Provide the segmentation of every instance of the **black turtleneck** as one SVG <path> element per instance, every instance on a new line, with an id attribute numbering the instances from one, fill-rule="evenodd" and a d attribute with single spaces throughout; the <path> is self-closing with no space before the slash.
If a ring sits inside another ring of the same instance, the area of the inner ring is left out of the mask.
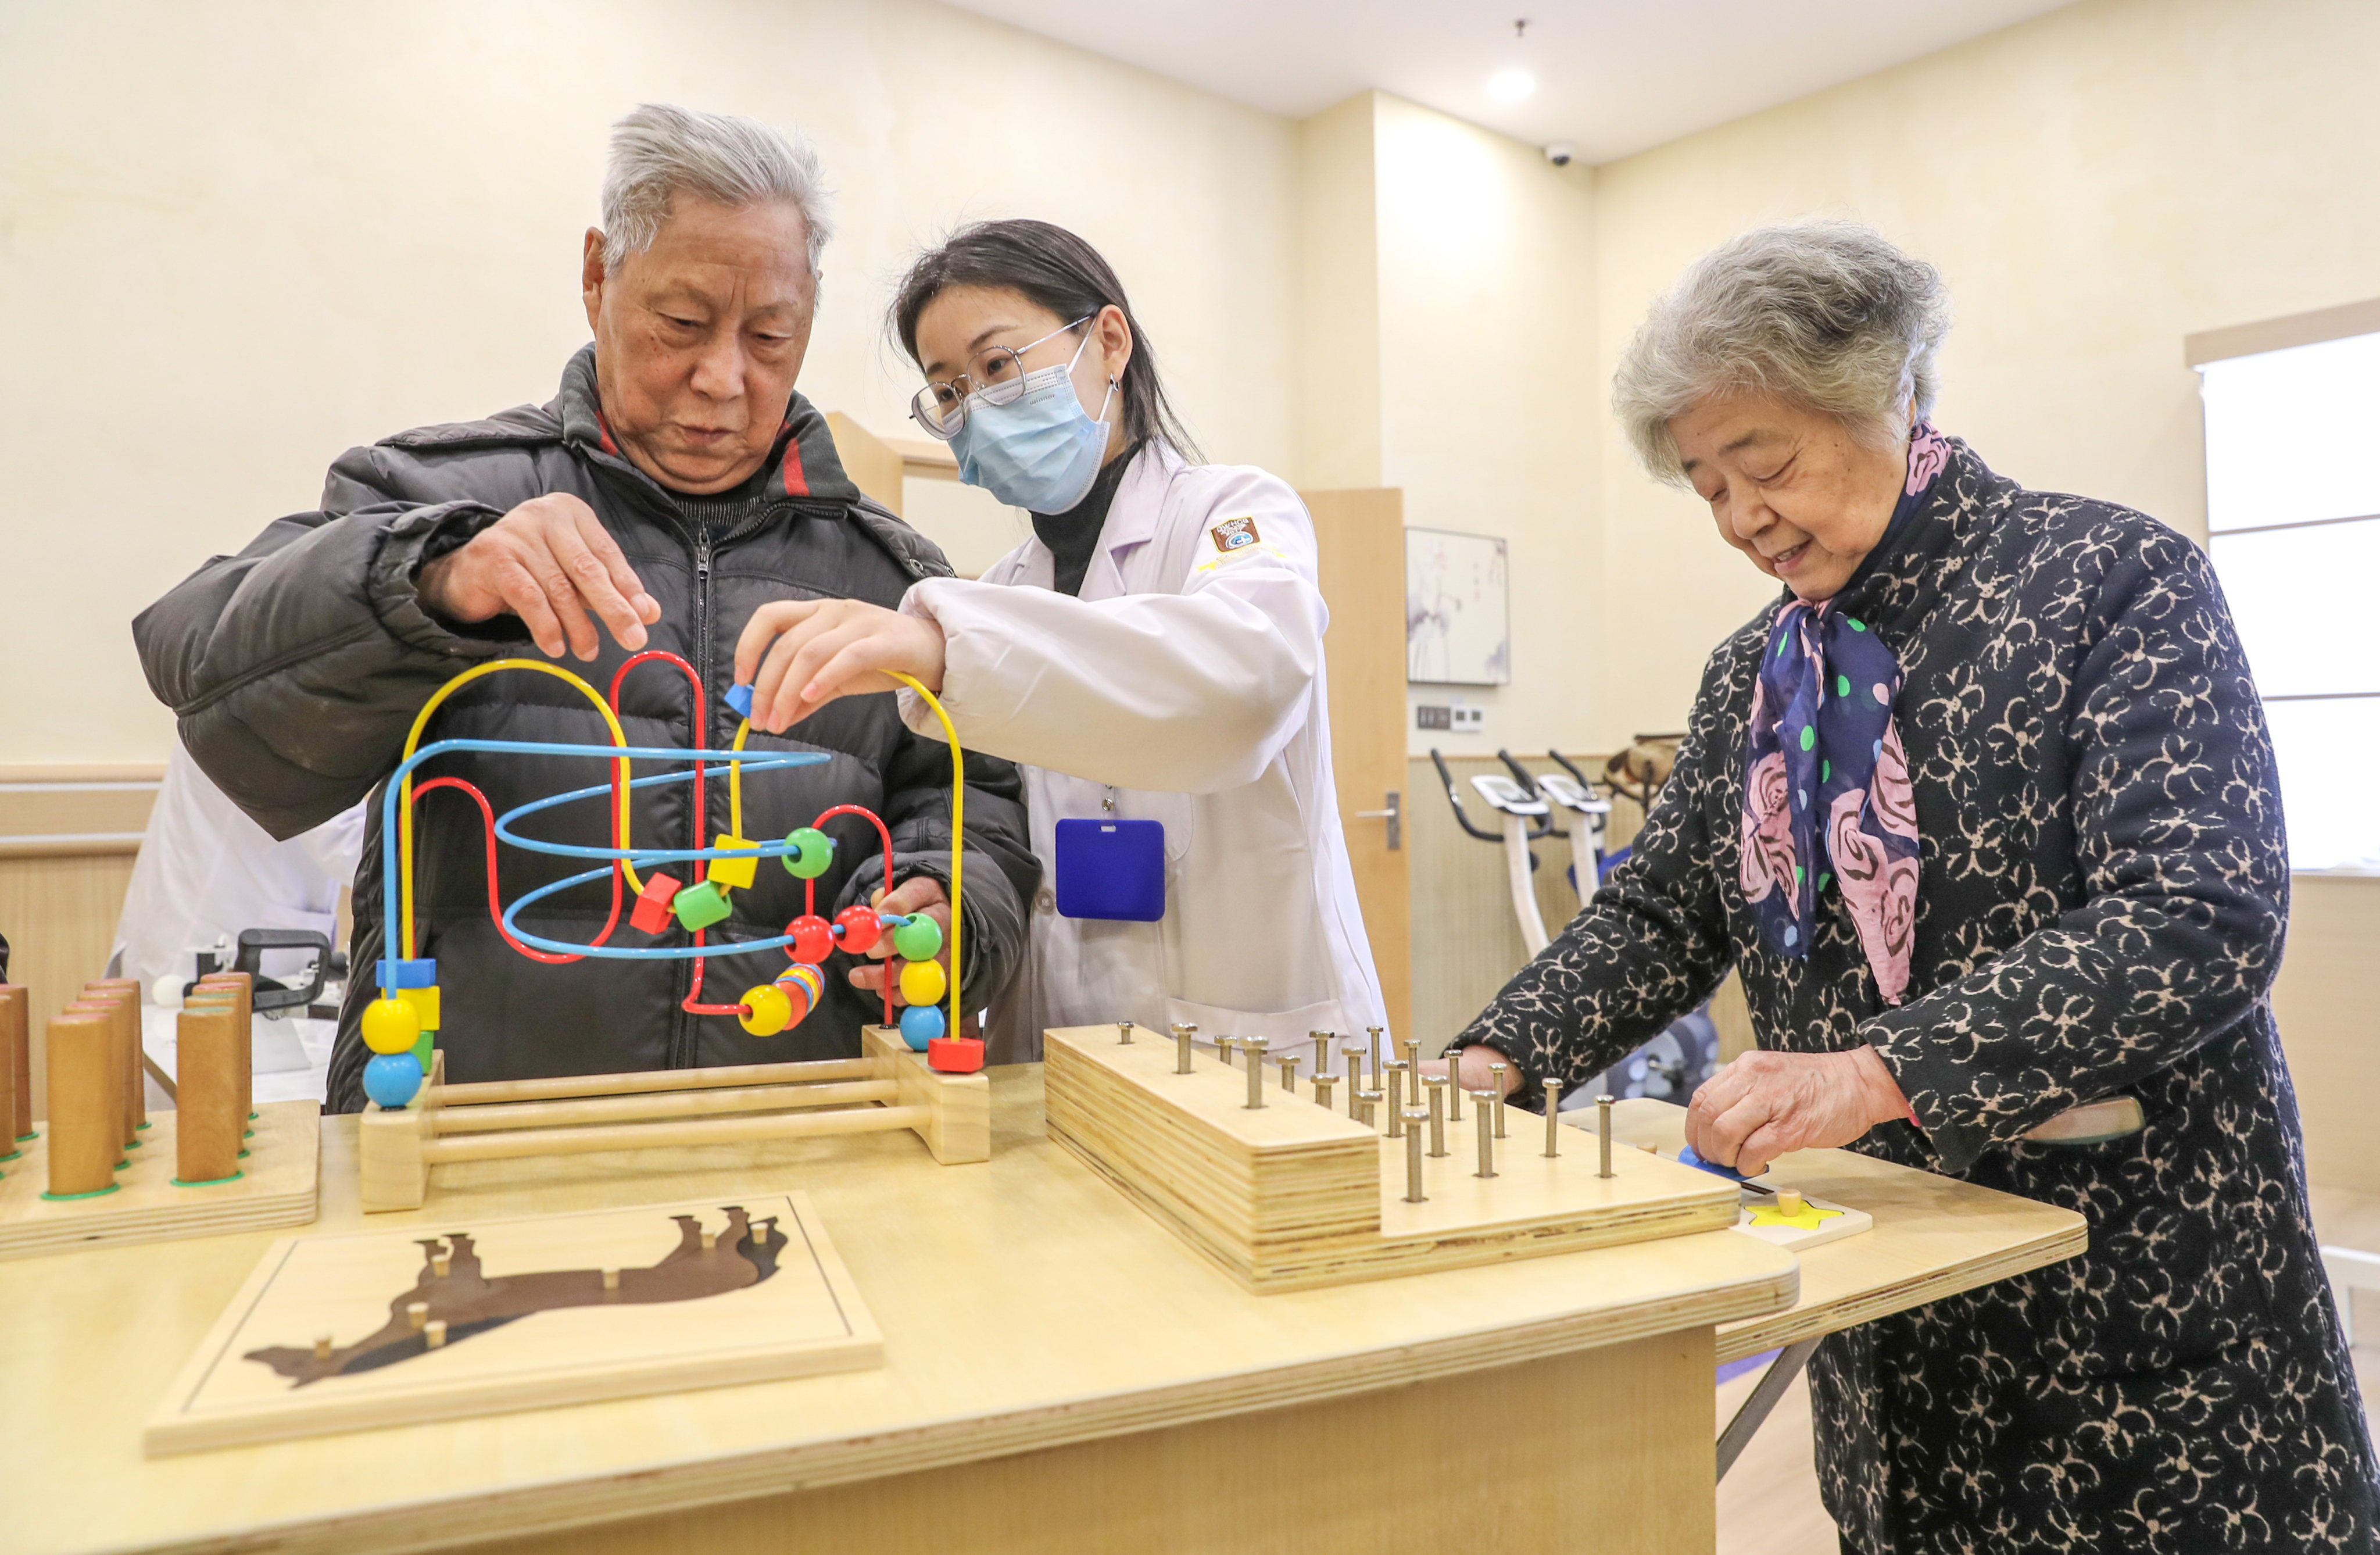
<path id="1" fill-rule="evenodd" d="M 1059 592 L 1078 597 L 1115 492 L 1142 444 L 1135 443 L 1106 462 L 1087 495 L 1075 507 L 1062 514 L 1047 515 L 1037 512 L 1030 515 L 1035 534 L 1053 553 L 1053 587 Z"/>

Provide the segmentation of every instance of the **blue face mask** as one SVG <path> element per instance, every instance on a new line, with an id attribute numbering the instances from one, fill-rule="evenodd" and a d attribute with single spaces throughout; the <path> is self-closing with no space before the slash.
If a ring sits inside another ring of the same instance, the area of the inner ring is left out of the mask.
<path id="1" fill-rule="evenodd" d="M 962 481 L 986 490 L 1006 504 L 1042 514 L 1064 513 L 1080 504 L 1095 484 L 1103 462 L 1109 432 L 1103 418 L 1116 388 L 1111 380 L 1098 418 L 1086 414 L 1070 378 L 1075 360 L 1027 372 L 1020 396 L 1006 405 L 987 405 L 978 396 L 968 405 L 966 419 L 952 441 Z M 1074 360 L 1089 344 L 1087 334 Z"/>

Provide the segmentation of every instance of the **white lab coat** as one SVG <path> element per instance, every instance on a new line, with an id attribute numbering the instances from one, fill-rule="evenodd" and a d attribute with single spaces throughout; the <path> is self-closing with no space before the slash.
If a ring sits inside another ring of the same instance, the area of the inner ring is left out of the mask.
<path id="1" fill-rule="evenodd" d="M 239 931 L 249 928 L 307 929 L 330 936 L 335 945 L 337 897 L 356 873 L 364 831 L 364 803 L 297 837 L 278 843 L 220 792 L 176 741 L 140 846 L 115 934 L 113 960 L 117 976 L 140 978 L 144 990 L 163 974 L 187 981 L 196 975 L 190 952 L 227 938 L 235 948 Z M 262 965 L 268 976 L 294 976 L 312 957 L 310 951 L 268 952 Z"/>
<path id="2" fill-rule="evenodd" d="M 1049 871 L 1058 819 L 1099 819 L 1111 784 L 1115 817 L 1158 820 L 1165 829 L 1166 910 L 1156 923 L 1062 917 L 1048 881 L 1030 905 L 1030 956 L 990 1016 L 993 1062 L 1038 1059 L 1045 1027 L 1132 1020 L 1150 1027 L 1194 1021 L 1201 1038 L 1266 1036 L 1275 1051 L 1305 1053 L 1309 1030 L 1354 1034 L 1384 1022 L 1383 1002 L 1354 891 L 1332 784 L 1323 642 L 1327 624 L 1311 521 L 1292 488 L 1258 468 L 1187 465 L 1169 445 L 1152 441 L 1122 479 L 1077 599 L 1055 592 L 1053 553 L 1032 538 L 974 580 L 928 579 L 908 590 L 902 610 L 938 622 L 949 642 L 941 699 L 965 746 L 1024 767 L 1034 849 Z M 930 710 L 904 690 L 903 717 L 919 734 L 941 735 Z"/>

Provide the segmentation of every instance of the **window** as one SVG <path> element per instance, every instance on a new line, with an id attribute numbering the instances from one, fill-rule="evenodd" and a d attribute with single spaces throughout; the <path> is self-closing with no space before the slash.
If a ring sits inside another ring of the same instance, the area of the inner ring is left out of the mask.
<path id="1" fill-rule="evenodd" d="M 2231 607 L 2263 699 L 2278 761 L 2293 869 L 2380 872 L 2380 809 L 2371 794 L 2380 765 L 2380 334 L 2365 334 L 2202 362 L 2210 554 Z"/>

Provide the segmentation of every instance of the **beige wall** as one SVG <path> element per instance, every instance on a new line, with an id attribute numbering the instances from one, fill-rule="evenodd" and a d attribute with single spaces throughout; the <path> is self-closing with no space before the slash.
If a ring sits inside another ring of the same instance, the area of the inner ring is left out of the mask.
<path id="1" fill-rule="evenodd" d="M 2088 0 L 2023 25 L 1598 169 L 1595 181 L 1597 378 L 1605 379 L 1648 301 L 1691 258 L 1748 225 L 1815 213 L 1865 218 L 1943 270 L 1958 307 L 1937 420 L 2015 480 L 2132 504 L 2196 537 L 2204 537 L 2204 478 L 2196 376 L 2182 365 L 2185 334 L 2380 296 L 2380 202 L 2369 192 L 2380 149 L 2380 99 L 2370 75 L 2380 50 L 2380 8 L 2360 0 Z M 1706 650 L 1770 596 L 1773 587 L 1719 544 L 1695 499 L 1655 487 L 1633 467 L 1609 421 L 1599 418 L 1603 449 L 1599 739 L 1679 723 Z M 2277 1009 L 2308 1126 L 2311 1170 L 2318 1181 L 2380 1191 L 2379 1069 L 2380 1023 L 2367 975 L 2380 937 L 2380 880 L 2300 878 Z"/>
<path id="2" fill-rule="evenodd" d="M 1030 213 L 1076 227 L 1105 250 L 1126 280 L 1186 418 L 1215 456 L 1287 468 L 1293 464 L 1296 128 L 1287 121 L 922 0 L 510 0 L 501 6 L 431 0 L 399 6 L 98 0 L 83 6 L 0 5 L 0 334 L 13 368 L 0 382 L 0 531 L 11 589 L 0 622 L 0 661 L 10 664 L 0 761 L 161 760 L 171 726 L 140 679 L 126 624 L 210 553 L 239 547 L 273 516 L 312 505 L 325 465 L 343 448 L 398 430 L 551 396 L 564 358 L 587 336 L 576 283 L 580 232 L 594 220 L 607 124 L 638 100 L 668 99 L 804 128 L 816 140 L 839 199 L 840 225 L 803 390 L 880 431 L 897 431 L 910 384 L 878 326 L 890 286 L 912 249 L 965 218 Z"/>

